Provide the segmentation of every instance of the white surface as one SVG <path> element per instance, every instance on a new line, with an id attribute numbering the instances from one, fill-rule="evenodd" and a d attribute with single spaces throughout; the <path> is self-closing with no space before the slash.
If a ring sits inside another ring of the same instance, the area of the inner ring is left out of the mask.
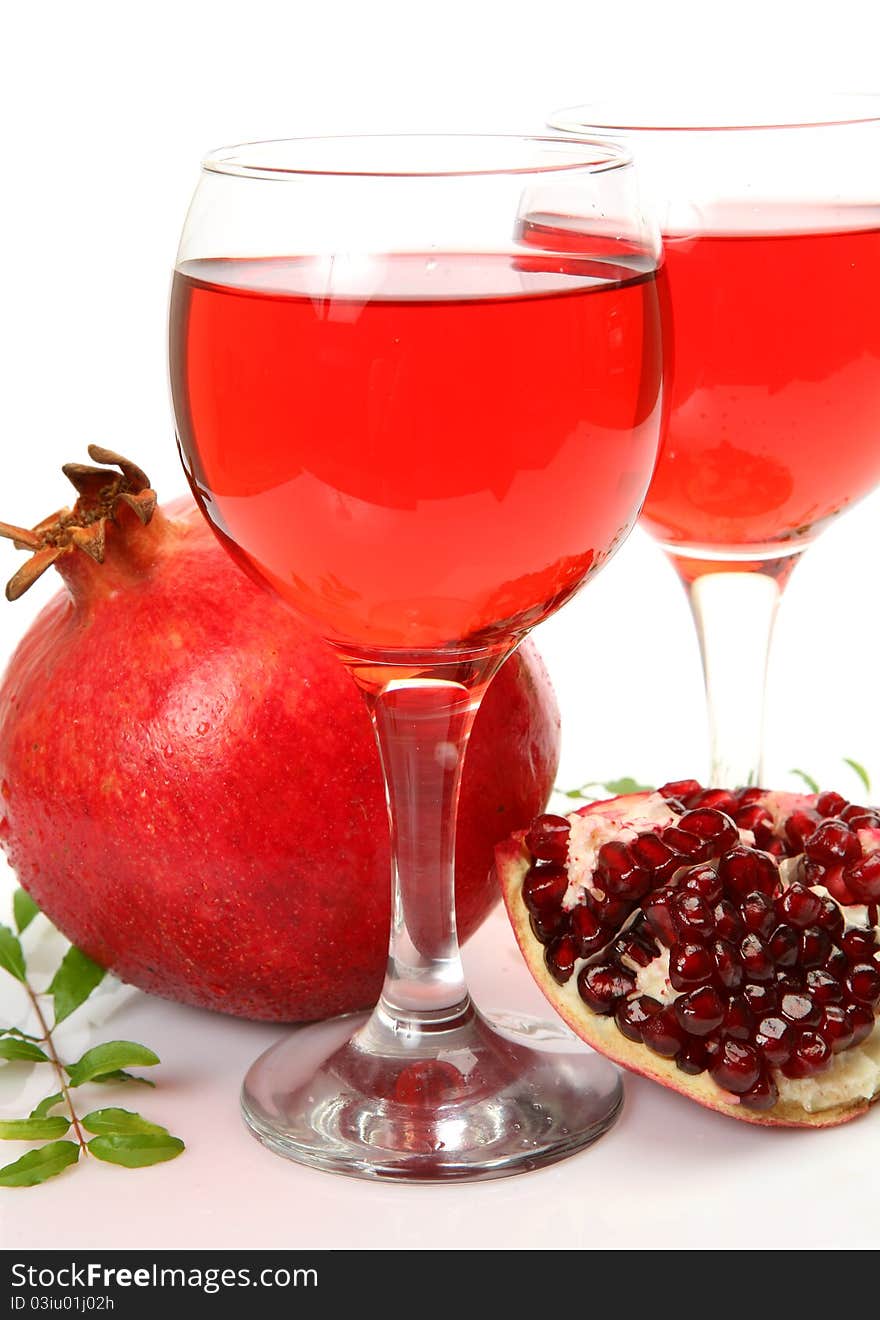
<path id="1" fill-rule="evenodd" d="M 802 3 L 740 3 L 734 13 L 704 3 L 603 5 L 564 0 L 537 14 L 532 3 L 328 4 L 318 14 L 298 3 L 64 4 L 58 0 L 5 15 L 0 107 L 7 129 L 2 154 L 0 359 L 4 365 L 0 420 L 5 443 L 0 517 L 31 524 L 67 498 L 58 467 L 94 441 L 132 453 L 167 498 L 181 488 L 165 385 L 164 339 L 168 276 L 199 156 L 221 142 L 306 132 L 540 128 L 544 112 L 614 88 L 714 77 L 723 63 L 747 87 L 796 71 L 801 80 L 869 90 L 875 82 L 880 13 L 872 2 L 836 4 L 833 25 Z M 245 1132 L 236 1113 L 239 1077 L 278 1029 L 237 1023 L 119 990 L 95 1001 L 110 1016 L 103 1033 L 145 1040 L 163 1056 L 157 1092 L 126 1093 L 118 1102 L 142 1107 L 188 1141 L 187 1154 L 171 1165 L 133 1172 L 92 1164 L 30 1191 L 0 1192 L 0 1242 L 7 1247 L 418 1247 L 762 1246 L 773 1206 L 810 1207 L 773 1220 L 773 1246 L 867 1246 L 876 1244 L 880 1220 L 871 1172 L 880 1154 L 880 1114 L 827 1134 L 772 1133 L 735 1125 L 633 1078 L 623 1119 L 596 1147 L 558 1167 L 512 1180 L 454 1188 L 373 1186 L 298 1169 L 262 1151 Z M 658 552 L 636 535 L 590 590 L 541 630 L 539 640 L 559 694 L 565 729 L 561 784 L 629 773 L 653 781 L 702 771 L 705 734 L 697 657 L 684 598 Z M 783 605 L 772 672 L 769 777 L 780 786 L 793 764 L 857 797 L 857 783 L 839 764 L 844 754 L 864 761 L 880 783 L 876 682 L 878 495 L 829 531 L 796 572 Z M 465 951 L 478 999 L 488 1007 L 540 1006 L 499 913 Z M 0 652 L 5 656 L 54 587 L 51 582 L 0 612 Z M 40 1084 L 24 1068 L 1 1068 L 0 1112 L 19 1113 Z M 0 1021 L 16 1010 L 7 978 L 0 982 Z M 18 557 L 0 546 L 3 571 L 11 574 Z M 88 1041 L 74 1019 L 72 1049 Z"/>

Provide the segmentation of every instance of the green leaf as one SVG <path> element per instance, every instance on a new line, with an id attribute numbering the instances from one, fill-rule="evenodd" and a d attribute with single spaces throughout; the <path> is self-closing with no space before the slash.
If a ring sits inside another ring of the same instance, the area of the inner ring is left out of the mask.
<path id="1" fill-rule="evenodd" d="M 19 940 L 7 926 L 0 924 L 0 966 L 23 984 L 26 978 L 24 955 Z"/>
<path id="2" fill-rule="evenodd" d="M 96 1084 L 132 1083 L 139 1084 L 155 1089 L 155 1082 L 148 1078 L 135 1075 L 121 1069 L 115 1069 L 108 1073 L 97 1076 L 91 1080 Z"/>
<path id="3" fill-rule="evenodd" d="M 70 1120 L 61 1116 L 52 1116 L 32 1117 L 16 1120 L 0 1120 L 0 1140 L 27 1140 L 50 1139 L 63 1136 L 70 1126 Z"/>
<path id="4" fill-rule="evenodd" d="M 31 1042 L 8 1037 L 0 1039 L 0 1060 L 31 1062 L 50 1062 L 48 1056 L 37 1046 Z"/>
<path id="5" fill-rule="evenodd" d="M 115 1040 L 98 1045 L 86 1051 L 78 1061 L 67 1069 L 71 1083 L 75 1087 L 129 1065 L 147 1066 L 158 1064 L 160 1060 L 154 1052 L 146 1047 L 131 1041 Z"/>
<path id="6" fill-rule="evenodd" d="M 44 1038 L 27 1033 L 16 1027 L 5 1027 L 0 1029 L 0 1036 L 13 1036 L 23 1040 L 33 1041 L 38 1043 Z"/>
<path id="7" fill-rule="evenodd" d="M 814 778 L 804 771 L 797 768 L 792 768 L 789 773 L 801 779 L 806 785 L 812 793 L 820 793 L 820 787 Z"/>
<path id="8" fill-rule="evenodd" d="M 78 1160 L 80 1148 L 77 1143 L 69 1141 L 56 1141 L 24 1155 L 18 1160 L 0 1169 L 0 1186 L 11 1187 L 24 1187 L 40 1184 L 57 1175 Z"/>
<path id="9" fill-rule="evenodd" d="M 567 798 L 594 801 L 600 795 L 589 790 L 598 789 L 612 796 L 623 796 L 638 793 L 655 791 L 653 786 L 642 784 L 630 777 L 623 777 L 619 779 L 604 781 L 591 781 L 583 784 L 578 788 L 570 790 L 556 790 Z"/>
<path id="10" fill-rule="evenodd" d="M 64 1100 L 63 1093 L 59 1092 L 47 1097 L 38 1104 L 31 1112 L 31 1118 L 37 1118 L 46 1117 L 54 1107 Z"/>
<path id="11" fill-rule="evenodd" d="M 17 888 L 13 896 L 13 914 L 18 932 L 22 933 L 41 911 L 30 895 L 22 888 Z"/>
<path id="12" fill-rule="evenodd" d="M 863 766 L 853 759 L 844 757 L 843 760 L 844 764 L 848 765 L 855 773 L 862 783 L 867 793 L 871 793 L 871 782 L 869 774 Z"/>
<path id="13" fill-rule="evenodd" d="M 110 1107 L 92 1111 L 79 1121 L 89 1132 L 98 1135 L 148 1134 L 169 1136 L 167 1129 L 144 1118 L 138 1113 L 121 1108 Z"/>
<path id="14" fill-rule="evenodd" d="M 621 796 L 644 792 L 654 792 L 654 786 L 642 784 L 630 777 L 624 777 L 616 780 L 604 781 L 600 786 L 604 787 L 612 796 Z"/>
<path id="15" fill-rule="evenodd" d="M 47 990 L 53 996 L 56 1025 L 65 1019 L 80 1006 L 103 979 L 106 973 L 105 969 L 101 967 L 75 946 L 71 946 L 66 953 Z"/>
<path id="16" fill-rule="evenodd" d="M 176 1158 L 185 1148 L 183 1141 L 167 1134 L 140 1133 L 136 1134 L 103 1135 L 94 1137 L 88 1144 L 88 1151 L 98 1159 L 129 1168 L 145 1167 Z"/>

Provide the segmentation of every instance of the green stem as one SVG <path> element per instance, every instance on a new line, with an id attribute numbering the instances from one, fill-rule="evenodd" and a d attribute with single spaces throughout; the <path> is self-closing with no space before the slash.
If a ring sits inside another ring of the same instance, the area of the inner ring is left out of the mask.
<path id="1" fill-rule="evenodd" d="M 23 984 L 38 1021 L 49 1056 L 58 1078 L 60 1092 L 63 1096 L 69 1112 L 73 1129 L 82 1154 L 88 1158 L 89 1150 L 68 1088 L 64 1067 L 56 1051 L 51 1030 L 48 1025 L 39 1003 L 39 998 L 26 979 Z"/>

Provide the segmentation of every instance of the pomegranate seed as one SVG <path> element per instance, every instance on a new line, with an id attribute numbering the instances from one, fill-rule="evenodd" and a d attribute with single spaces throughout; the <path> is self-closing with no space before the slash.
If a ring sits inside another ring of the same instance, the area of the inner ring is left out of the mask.
<path id="1" fill-rule="evenodd" d="M 551 814 L 541 814 L 533 820 L 525 837 L 525 844 L 535 858 L 564 864 L 567 860 L 570 829 L 570 822 L 563 817 Z"/>
<path id="2" fill-rule="evenodd" d="M 848 824 L 855 830 L 872 830 L 880 826 L 880 813 L 875 809 L 869 809 L 863 812 L 852 814 L 848 819 Z"/>
<path id="3" fill-rule="evenodd" d="M 790 850 L 785 841 L 772 836 L 768 842 L 762 842 L 761 850 L 775 858 L 783 858 L 790 855 Z"/>
<path id="4" fill-rule="evenodd" d="M 772 1013 L 776 1010 L 778 1002 L 778 995 L 775 985 L 749 983 L 744 986 L 743 993 L 753 1014 L 759 1019 Z"/>
<path id="5" fill-rule="evenodd" d="M 849 966 L 849 961 L 841 949 L 833 946 L 831 952 L 825 964 L 825 969 L 838 983 L 842 985 Z"/>
<path id="6" fill-rule="evenodd" d="M 843 878 L 843 868 L 839 867 L 827 869 L 821 877 L 813 874 L 814 870 L 820 870 L 815 863 L 807 862 L 803 870 L 803 880 L 810 885 L 822 884 L 828 889 L 831 896 L 840 904 L 847 905 L 854 903 L 855 898 L 846 885 Z"/>
<path id="7" fill-rule="evenodd" d="M 835 792 L 827 791 L 819 794 L 816 804 L 817 811 L 826 818 L 839 816 L 848 805 L 847 800 Z"/>
<path id="8" fill-rule="evenodd" d="M 813 968 L 808 972 L 806 980 L 806 990 L 809 996 L 817 1003 L 822 1005 L 837 1004 L 843 1000 L 843 990 L 839 981 L 828 971 L 822 968 Z"/>
<path id="9" fill-rule="evenodd" d="M 741 1095 L 740 1102 L 743 1106 L 756 1111 L 763 1111 L 771 1109 L 777 1102 L 779 1093 L 775 1081 L 769 1075 L 765 1074 L 758 1079 L 753 1087 Z"/>
<path id="10" fill-rule="evenodd" d="M 738 829 L 751 831 L 756 837 L 758 843 L 758 832 L 763 838 L 772 836 L 773 818 L 763 805 L 756 803 L 749 805 L 743 806 L 736 812 L 734 819 Z"/>
<path id="11" fill-rule="evenodd" d="M 880 851 L 871 854 L 845 867 L 843 873 L 843 881 L 856 900 L 862 903 L 871 903 L 880 899 Z"/>
<path id="12" fill-rule="evenodd" d="M 583 958 L 597 952 L 608 942 L 609 934 L 595 911 L 586 904 L 581 904 L 570 911 L 570 931 L 578 946 L 578 955 Z"/>
<path id="13" fill-rule="evenodd" d="M 841 947 L 847 958 L 854 962 L 871 961 L 878 950 L 873 931 L 858 928 L 854 928 L 845 932 L 840 941 Z"/>
<path id="14" fill-rule="evenodd" d="M 637 866 L 626 844 L 616 840 L 612 840 L 602 845 L 599 849 L 595 871 L 594 883 L 613 897 L 619 899 L 636 900 L 648 892 L 651 883 L 649 874 Z"/>
<path id="15" fill-rule="evenodd" d="M 745 976 L 742 962 L 735 946 L 727 940 L 716 940 L 711 947 L 717 970 L 715 980 L 728 990 L 737 990 L 742 986 Z"/>
<path id="16" fill-rule="evenodd" d="M 717 903 L 721 899 L 723 892 L 723 887 L 715 869 L 709 864 L 700 864 L 689 869 L 680 881 L 680 888 L 687 891 L 696 893 L 710 905 Z"/>
<path id="17" fill-rule="evenodd" d="M 722 1035 L 726 1038 L 732 1038 L 740 1040 L 749 1040 L 753 1038 L 755 1025 L 755 1018 L 743 993 L 731 997 L 726 1005 L 722 1027 Z"/>
<path id="18" fill-rule="evenodd" d="M 650 996 L 642 995 L 633 998 L 620 1000 L 615 1007 L 615 1020 L 618 1028 L 625 1037 L 640 1044 L 643 1038 L 642 1027 L 648 1018 L 661 1011 L 662 1005 Z"/>
<path id="19" fill-rule="evenodd" d="M 798 931 L 792 926 L 781 924 L 774 931 L 769 942 L 769 949 L 775 963 L 778 968 L 792 967 L 796 964 L 800 950 L 800 937 Z"/>
<path id="20" fill-rule="evenodd" d="M 671 878 L 672 874 L 680 867 L 680 859 L 663 841 L 658 835 L 651 833 L 642 833 L 628 846 L 637 865 L 662 883 Z"/>
<path id="21" fill-rule="evenodd" d="M 776 973 L 776 987 L 778 995 L 789 994 L 802 994 L 806 986 L 806 976 L 800 969 L 789 969 Z"/>
<path id="22" fill-rule="evenodd" d="M 857 836 L 845 822 L 833 819 L 822 821 L 812 834 L 804 840 L 804 851 L 808 859 L 829 866 L 842 862 L 849 862 L 861 856 L 861 847 Z"/>
<path id="23" fill-rule="evenodd" d="M 875 1018 L 872 1009 L 865 1005 L 856 1003 L 848 1006 L 846 1010 L 848 1020 L 853 1030 L 853 1036 L 851 1047 L 859 1045 L 872 1034 L 875 1026 Z"/>
<path id="24" fill-rule="evenodd" d="M 755 1046 L 769 1065 L 777 1067 L 788 1061 L 795 1042 L 795 1029 L 778 1015 L 770 1015 L 763 1018 L 758 1024 L 754 1040 Z"/>
<path id="25" fill-rule="evenodd" d="M 767 936 L 773 931 L 777 923 L 773 902 L 768 896 L 759 891 L 753 891 L 744 897 L 741 907 L 742 917 L 747 930 L 761 936 Z"/>
<path id="26" fill-rule="evenodd" d="M 702 1041 L 695 1038 L 689 1038 L 685 1043 L 676 1057 L 676 1066 L 684 1073 L 690 1075 L 697 1075 L 705 1071 L 708 1065 L 707 1052 Z"/>
<path id="27" fill-rule="evenodd" d="M 790 1058 L 782 1068 L 784 1076 L 795 1079 L 813 1076 L 828 1067 L 832 1060 L 832 1048 L 821 1035 L 811 1030 L 804 1030 L 798 1033 Z"/>
<path id="28" fill-rule="evenodd" d="M 712 847 L 710 842 L 688 833 L 674 826 L 670 826 L 662 831 L 662 840 L 679 856 L 695 863 L 707 860 L 712 852 Z"/>
<path id="29" fill-rule="evenodd" d="M 788 992 L 781 995 L 779 1006 L 782 1016 L 794 1025 L 800 1027 L 809 1027 L 817 1025 L 822 1015 L 822 1009 L 803 993 L 796 993 Z"/>
<path id="30" fill-rule="evenodd" d="M 880 972 L 874 964 L 866 963 L 859 963 L 852 966 L 845 980 L 845 986 L 852 999 L 870 1006 L 876 1003 L 880 996 Z"/>
<path id="31" fill-rule="evenodd" d="M 824 896 L 821 899 L 821 911 L 817 920 L 817 924 L 827 931 L 833 940 L 838 940 L 844 931 L 845 923 L 843 914 L 839 906 L 832 898 Z"/>
<path id="32" fill-rule="evenodd" d="M 671 781 L 660 787 L 657 791 L 664 799 L 675 798 L 682 799 L 702 792 L 702 786 L 695 779 L 688 779 L 677 781 Z"/>
<path id="33" fill-rule="evenodd" d="M 831 939 L 827 932 L 819 926 L 812 926 L 801 932 L 800 941 L 799 964 L 805 970 L 822 967 L 830 955 L 832 947 Z"/>
<path id="34" fill-rule="evenodd" d="M 737 908 L 728 899 L 723 899 L 714 907 L 713 914 L 717 934 L 720 938 L 727 939 L 739 937 L 744 933 L 744 924 Z"/>
<path id="35" fill-rule="evenodd" d="M 841 818 L 852 825 L 856 828 L 866 827 L 870 828 L 871 825 L 863 826 L 855 823 L 863 818 L 868 818 L 872 824 L 880 823 L 880 817 L 875 809 L 855 804 L 849 804 L 841 813 Z"/>
<path id="36" fill-rule="evenodd" d="M 672 985 L 676 990 L 687 991 L 710 982 L 715 971 L 715 961 L 705 946 L 691 942 L 686 942 L 672 946 L 670 954 L 670 967 L 669 978 Z"/>
<path id="37" fill-rule="evenodd" d="M 635 988 L 635 982 L 632 975 L 614 963 L 600 963 L 584 966 L 578 975 L 577 986 L 580 996 L 590 1009 L 601 1016 L 612 1012 L 617 1001 L 632 993 Z"/>
<path id="38" fill-rule="evenodd" d="M 648 942 L 629 930 L 616 939 L 612 947 L 612 951 L 617 959 L 625 966 L 632 970 L 636 967 L 641 968 L 647 967 L 659 953 L 657 945 L 652 941 Z"/>
<path id="39" fill-rule="evenodd" d="M 764 940 L 754 933 L 749 933 L 741 941 L 739 947 L 740 954 L 747 979 L 757 982 L 762 982 L 772 979 L 775 970 L 774 961 Z"/>
<path id="40" fill-rule="evenodd" d="M 739 845 L 728 850 L 720 859 L 718 869 L 719 876 L 728 891 L 735 897 L 739 898 L 755 890 L 772 896 L 778 887 L 779 879 L 777 867 L 765 852 Z"/>
<path id="41" fill-rule="evenodd" d="M 776 909 L 781 919 L 801 929 L 814 925 L 822 910 L 820 897 L 796 881 L 776 899 Z"/>
<path id="42" fill-rule="evenodd" d="M 568 931 L 570 924 L 569 914 L 560 909 L 555 912 L 551 911 L 540 917 L 530 915 L 529 920 L 530 926 L 536 938 L 541 944 L 546 945 L 555 937 Z"/>
<path id="43" fill-rule="evenodd" d="M 806 838 L 811 836 L 815 831 L 821 820 L 819 813 L 811 809 L 804 809 L 793 812 L 785 821 L 785 837 L 796 852 L 803 852 Z"/>
<path id="44" fill-rule="evenodd" d="M 646 899 L 643 904 L 643 913 L 652 932 L 664 945 L 672 945 L 678 939 L 676 926 L 673 918 L 671 905 L 676 892 L 670 889 L 662 888 L 657 890 Z"/>
<path id="45" fill-rule="evenodd" d="M 740 805 L 745 806 L 762 802 L 766 795 L 767 790 L 763 788 L 755 786 L 751 786 L 739 789 L 735 795 Z"/>
<path id="46" fill-rule="evenodd" d="M 762 1075 L 760 1056 L 752 1045 L 735 1039 L 724 1039 L 717 1057 L 711 1064 L 709 1071 L 714 1081 L 725 1090 L 740 1095 L 751 1090 Z"/>
<path id="47" fill-rule="evenodd" d="M 555 863 L 531 866 L 523 881 L 522 896 L 525 906 L 532 915 L 539 917 L 545 914 L 549 909 L 560 906 L 568 886 L 568 876 L 565 868 Z"/>
<path id="48" fill-rule="evenodd" d="M 646 1020 L 642 1026 L 644 1044 L 662 1057 L 673 1058 L 679 1053 L 684 1042 L 684 1033 L 671 1007 L 667 1006 Z"/>
<path id="49" fill-rule="evenodd" d="M 738 843 L 739 837 L 736 825 L 731 817 L 724 812 L 708 807 L 687 811 L 678 822 L 678 828 L 688 833 L 693 834 L 711 843 L 713 851 L 716 855 Z"/>
<path id="50" fill-rule="evenodd" d="M 545 964 L 552 977 L 560 984 L 565 984 L 570 978 L 573 973 L 576 961 L 579 955 L 577 941 L 568 933 L 553 939 L 547 946 L 545 950 Z"/>
<path id="51" fill-rule="evenodd" d="M 623 922 L 630 916 L 633 906 L 631 901 L 614 898 L 607 896 L 600 900 L 593 897 L 592 902 L 603 924 L 608 929 L 612 932 L 620 928 Z"/>
<path id="52" fill-rule="evenodd" d="M 830 1004 L 825 1007 L 822 1018 L 817 1028 L 818 1032 L 830 1047 L 833 1053 L 840 1053 L 849 1048 L 853 1043 L 855 1032 L 847 1010 L 837 1004 Z"/>
<path id="53" fill-rule="evenodd" d="M 671 904 L 673 919 L 682 937 L 690 940 L 708 939 L 714 934 L 715 926 L 710 909 L 704 899 L 696 893 L 683 891 L 675 894 Z"/>
<path id="54" fill-rule="evenodd" d="M 686 804 L 690 810 L 709 808 L 731 815 L 735 811 L 739 804 L 738 798 L 731 791 L 715 788 L 709 788 L 691 795 Z"/>
<path id="55" fill-rule="evenodd" d="M 707 985 L 688 994 L 679 996 L 673 1003 L 673 1009 L 680 1026 L 690 1035 L 702 1037 L 716 1030 L 724 1021 L 724 1006 L 716 992 Z"/>

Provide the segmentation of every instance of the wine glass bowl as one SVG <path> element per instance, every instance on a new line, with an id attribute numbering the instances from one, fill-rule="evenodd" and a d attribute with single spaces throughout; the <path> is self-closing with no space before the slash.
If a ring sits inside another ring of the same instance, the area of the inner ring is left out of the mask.
<path id="1" fill-rule="evenodd" d="M 713 739 L 712 782 L 729 787 L 760 780 L 764 669 L 776 602 L 799 555 L 827 525 L 880 482 L 880 206 L 880 97 L 811 97 L 804 114 L 792 115 L 792 105 L 750 98 L 748 115 L 731 103 L 624 109 L 605 102 L 556 113 L 551 122 L 560 130 L 609 134 L 633 148 L 663 231 L 672 336 L 669 428 L 642 516 L 643 525 L 667 552 L 688 589 L 703 647 Z M 733 674 L 722 658 L 734 639 L 723 622 L 735 614 L 751 633 Z"/>
<path id="2" fill-rule="evenodd" d="M 519 640 L 597 572 L 635 523 L 656 459 L 662 411 L 663 346 L 658 288 L 659 235 L 644 214 L 630 157 L 613 144 L 555 138 L 407 136 L 291 140 L 225 149 L 207 157 L 181 240 L 171 298 L 170 349 L 172 393 L 182 458 L 200 508 L 235 559 L 332 645 L 362 691 L 374 724 L 386 780 L 393 856 L 393 914 L 388 973 L 380 1002 L 370 1018 L 300 1029 L 253 1065 L 243 1092 L 244 1117 L 265 1145 L 302 1162 L 362 1176 L 414 1179 L 496 1177 L 557 1159 L 595 1139 L 613 1120 L 621 1099 L 617 1074 L 558 1030 L 529 1022 L 494 1026 L 473 1007 L 466 991 L 456 938 L 453 894 L 454 824 L 462 759 L 482 691 Z"/>

